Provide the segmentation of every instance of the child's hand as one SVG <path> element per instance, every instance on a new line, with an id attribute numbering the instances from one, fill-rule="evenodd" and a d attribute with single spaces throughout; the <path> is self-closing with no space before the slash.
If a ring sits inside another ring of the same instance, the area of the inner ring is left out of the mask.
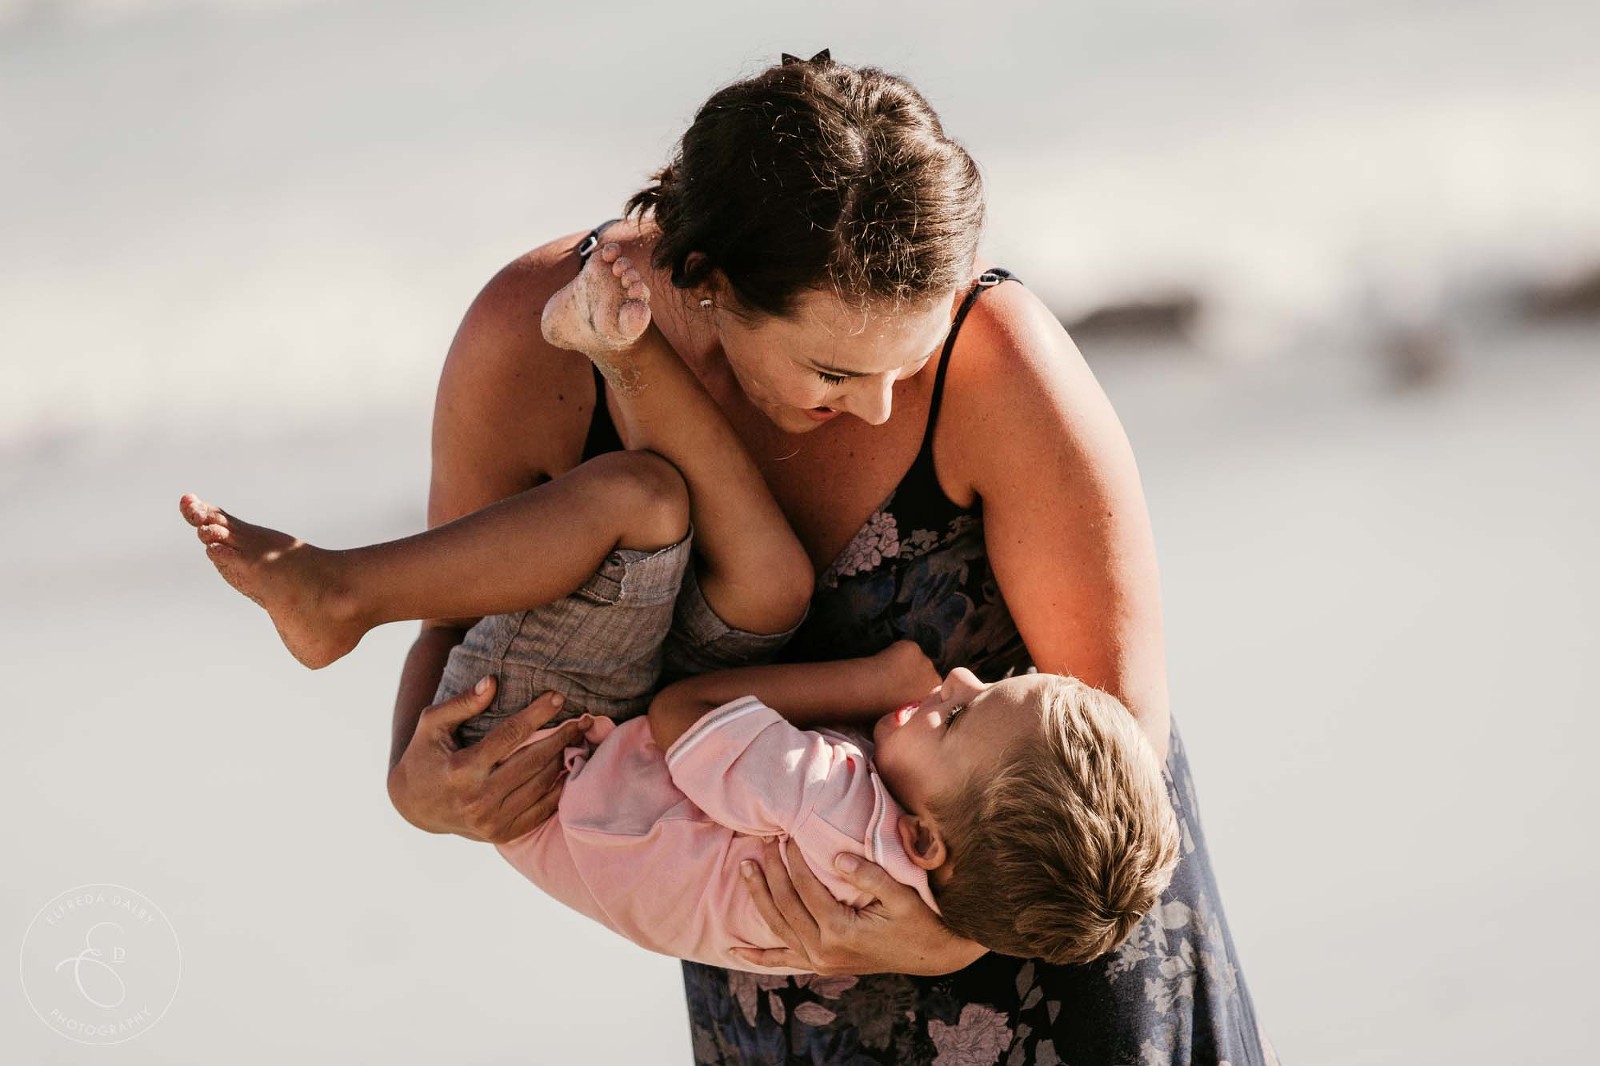
<path id="1" fill-rule="evenodd" d="M 915 641 L 904 640 L 893 643 L 873 657 L 883 667 L 892 703 L 897 707 L 926 696 L 942 683 L 942 678 L 934 664 Z"/>

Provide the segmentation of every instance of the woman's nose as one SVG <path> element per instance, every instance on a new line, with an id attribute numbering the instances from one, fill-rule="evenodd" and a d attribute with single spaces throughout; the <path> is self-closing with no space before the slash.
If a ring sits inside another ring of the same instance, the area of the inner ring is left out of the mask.
<path id="1" fill-rule="evenodd" d="M 850 395 L 848 409 L 859 418 L 871 425 L 880 425 L 886 422 L 890 416 L 892 408 L 892 393 L 895 377 L 892 372 L 859 379 L 856 390 Z"/>

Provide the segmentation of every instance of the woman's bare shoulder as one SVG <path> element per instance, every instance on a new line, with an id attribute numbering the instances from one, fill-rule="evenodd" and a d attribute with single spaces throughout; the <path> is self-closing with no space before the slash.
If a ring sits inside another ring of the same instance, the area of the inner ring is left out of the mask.
<path id="1" fill-rule="evenodd" d="M 942 480 L 983 499 L 985 538 L 990 563 L 1027 648 L 1040 669 L 1070 673 L 1117 695 L 1137 715 L 1158 752 L 1165 751 L 1168 723 L 1158 577 L 1147 506 L 1129 441 L 1106 396 L 1061 324 L 1034 293 L 1007 283 L 981 296 L 964 326 L 947 379 L 935 456 Z"/>
<path id="2" fill-rule="evenodd" d="M 1115 445 L 1121 437 L 1121 428 L 1092 372 L 1058 319 L 1030 288 L 1005 282 L 981 294 L 965 320 L 949 367 L 940 418 L 942 464 L 963 485 L 972 485 L 978 473 L 971 465 L 987 458 L 1002 462 L 1016 458 L 1009 446 L 1033 448 L 1046 439 L 1091 458 L 1100 445 Z"/>
<path id="3" fill-rule="evenodd" d="M 557 238 L 511 261 L 490 278 L 469 306 L 452 342 L 442 370 L 435 406 L 433 437 L 434 466 L 430 522 L 446 521 L 566 471 L 578 463 L 595 398 L 589 361 L 581 355 L 548 345 L 540 331 L 540 316 L 549 297 L 577 274 L 575 250 L 583 232 Z"/>
<path id="4" fill-rule="evenodd" d="M 573 355 L 545 344 L 539 329 L 540 315 L 549 297 L 577 274 L 576 246 L 585 234 L 580 233 L 557 238 L 528 252 L 505 265 L 488 280 L 469 307 L 450 351 L 450 360 L 475 364 L 492 364 L 509 360 L 526 362 L 526 356 L 568 356 Z M 556 360 L 581 365 L 580 358 Z"/>

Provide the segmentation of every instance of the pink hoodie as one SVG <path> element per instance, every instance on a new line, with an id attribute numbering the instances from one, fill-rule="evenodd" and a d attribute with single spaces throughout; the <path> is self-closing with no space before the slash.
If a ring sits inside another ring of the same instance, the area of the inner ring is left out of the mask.
<path id="1" fill-rule="evenodd" d="M 556 816 L 528 834 L 498 848 L 508 861 L 549 895 L 654 952 L 735 969 L 752 969 L 729 951 L 730 947 L 781 947 L 753 904 L 739 874 L 742 859 L 760 860 L 763 837 L 792 837 L 814 872 L 841 902 L 858 907 L 870 902 L 834 872 L 834 856 L 846 851 L 880 864 L 934 907 L 926 873 L 911 862 L 899 840 L 897 826 L 902 810 L 886 789 L 870 762 L 871 744 L 861 737 L 828 730 L 800 730 L 753 697 L 743 697 L 708 713 L 664 753 L 653 742 L 646 717 L 618 724 L 599 718 L 585 737 L 593 747 L 567 750 L 568 777 Z"/>

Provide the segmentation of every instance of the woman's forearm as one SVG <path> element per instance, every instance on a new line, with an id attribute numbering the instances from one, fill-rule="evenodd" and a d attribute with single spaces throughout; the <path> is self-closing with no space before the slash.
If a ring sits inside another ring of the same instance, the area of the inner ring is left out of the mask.
<path id="1" fill-rule="evenodd" d="M 409 651 L 404 662 L 392 720 L 392 735 L 389 768 L 393 770 L 413 737 L 421 714 L 432 702 L 450 652 L 464 638 L 464 630 L 454 627 L 425 625 Z"/>

